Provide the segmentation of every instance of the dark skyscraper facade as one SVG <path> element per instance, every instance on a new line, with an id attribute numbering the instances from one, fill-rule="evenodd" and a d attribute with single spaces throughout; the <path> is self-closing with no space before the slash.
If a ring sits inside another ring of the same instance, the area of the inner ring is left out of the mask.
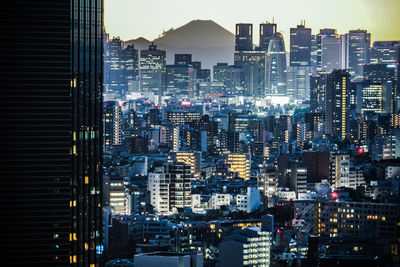
<path id="1" fill-rule="evenodd" d="M 349 97 L 350 83 L 350 76 L 348 72 L 343 70 L 336 70 L 327 76 L 326 93 L 326 132 L 337 138 L 345 139 L 348 135 L 349 123 L 348 124 L 350 109 L 350 101 Z"/>
<path id="2" fill-rule="evenodd" d="M 310 77 L 310 112 L 315 113 L 325 113 L 326 105 L 326 79 L 328 74 L 326 73 L 319 73 Z"/>
<path id="3" fill-rule="evenodd" d="M 298 25 L 297 28 L 290 28 L 290 66 L 311 66 L 311 40 L 312 38 L 311 33 L 311 29 L 307 28 L 303 25 Z"/>
<path id="4" fill-rule="evenodd" d="M 102 248 L 102 214 L 101 195 L 102 145 L 103 33 L 103 1 L 40 0 L 34 1 L 15 0 L 0 2 L 0 93 L 0 125 L 1 131 L 0 172 L 1 217 L 0 226 L 1 249 L 0 266 L 101 266 L 100 256 Z"/>
<path id="5" fill-rule="evenodd" d="M 262 50 L 267 51 L 269 46 L 269 42 L 273 36 L 277 31 L 277 24 L 273 23 L 262 23 L 261 25 L 260 23 L 259 42 L 259 48 Z"/>
<path id="6" fill-rule="evenodd" d="M 152 92 L 157 95 L 161 95 L 165 91 L 166 85 L 166 50 L 158 50 L 156 45 L 151 44 L 148 50 L 141 50 L 140 55 L 140 90 L 143 92 Z"/>
<path id="7" fill-rule="evenodd" d="M 236 24 L 235 43 L 235 51 L 245 51 L 252 50 L 253 48 L 253 25 L 251 24 Z"/>
<path id="8" fill-rule="evenodd" d="M 371 35 L 364 30 L 351 30 L 346 36 L 346 69 L 348 69 L 351 76 L 352 81 L 361 81 L 363 78 L 363 65 L 369 63 L 369 55 Z"/>

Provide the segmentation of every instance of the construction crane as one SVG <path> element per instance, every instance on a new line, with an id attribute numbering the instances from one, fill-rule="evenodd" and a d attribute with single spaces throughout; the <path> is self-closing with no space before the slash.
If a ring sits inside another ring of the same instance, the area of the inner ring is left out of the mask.
<path id="1" fill-rule="evenodd" d="M 294 238 L 296 242 L 296 247 L 297 251 L 295 255 L 296 261 L 296 266 L 301 267 L 301 256 L 302 258 L 301 249 L 301 242 L 304 236 L 309 233 L 314 226 L 314 222 L 302 219 L 313 210 L 314 206 L 313 204 L 307 205 L 304 209 L 300 209 L 296 208 L 293 201 L 290 201 L 290 204 L 293 209 L 293 219 L 286 224 L 286 229 L 282 230 L 278 229 L 278 234 L 280 234 L 280 244 L 282 248 L 284 244 L 287 248 L 287 252 L 290 252 L 289 245 L 287 241 L 284 237 L 284 232 L 290 232 L 292 237 L 294 234 Z M 328 187 L 321 190 L 318 194 L 313 203 L 318 203 L 325 198 L 331 189 L 332 188 Z M 327 213 L 329 209 L 329 205 L 326 205 L 320 212 L 320 216 Z M 338 197 L 336 192 L 331 192 L 331 200 L 328 204 L 335 200 Z M 292 258 L 289 262 L 290 266 L 293 259 Z M 284 250 L 281 251 L 284 252 Z"/>

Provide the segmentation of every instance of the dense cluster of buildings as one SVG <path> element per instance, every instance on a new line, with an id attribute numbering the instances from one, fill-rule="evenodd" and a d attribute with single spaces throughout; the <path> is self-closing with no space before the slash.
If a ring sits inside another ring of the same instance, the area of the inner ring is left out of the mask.
<path id="1" fill-rule="evenodd" d="M 2 136 L 0 154 L 1 238 L 0 266 L 189 266 L 325 266 L 358 264 L 364 266 L 398 266 L 400 262 L 400 136 L 399 93 L 400 41 L 376 41 L 371 45 L 371 36 L 366 30 L 354 30 L 340 36 L 335 29 L 323 29 L 316 35 L 303 23 L 290 30 L 290 45 L 286 47 L 275 23 L 261 23 L 258 47 L 253 43 L 253 24 L 236 24 L 234 64 L 217 63 L 212 70 L 205 69 L 188 54 L 176 54 L 174 64 L 166 64 L 166 53 L 153 44 L 141 52 L 117 38 L 109 39 L 103 29 L 103 1 L 36 1 L 14 0 L 0 5 L 1 26 L 0 73 L 0 122 Z"/>
<path id="2" fill-rule="evenodd" d="M 107 231 L 104 242 L 107 258 L 127 258 L 138 264 L 168 260 L 189 266 L 200 266 L 199 257 L 203 266 L 279 266 L 301 261 L 306 265 L 361 262 L 376 264 L 395 264 L 399 262 L 398 247 L 400 235 L 399 191 L 400 167 L 400 114 L 399 83 L 400 41 L 376 41 L 371 47 L 371 34 L 364 30 L 353 30 L 340 36 L 335 29 L 322 29 L 315 35 L 303 23 L 290 30 L 290 51 L 286 51 L 284 40 L 275 23 L 260 23 L 259 46 L 253 45 L 253 24 L 236 24 L 234 64 L 217 63 L 212 71 L 201 68 L 201 62 L 192 61 L 192 54 L 176 54 L 173 66 L 166 64 L 166 51 L 159 50 L 154 43 L 146 50 L 137 51 L 130 45 L 126 46 L 119 38 L 107 39 L 105 52 L 104 181 L 104 203 L 109 203 L 104 219 Z M 361 241 L 373 238 L 373 243 Z"/>

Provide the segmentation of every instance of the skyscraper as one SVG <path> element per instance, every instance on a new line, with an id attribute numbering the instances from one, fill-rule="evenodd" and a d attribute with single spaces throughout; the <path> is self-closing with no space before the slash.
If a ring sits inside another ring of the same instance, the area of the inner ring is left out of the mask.
<path id="1" fill-rule="evenodd" d="M 351 81 L 361 81 L 363 78 L 363 65 L 369 63 L 369 52 L 370 46 L 371 34 L 364 30 L 351 30 L 346 36 L 346 69 L 348 69 L 351 76 Z"/>
<path id="2" fill-rule="evenodd" d="M 0 99 L 1 133 L 0 166 L 0 187 L 2 219 L 0 223 L 2 256 L 0 266 L 33 266 L 100 266 L 102 246 L 102 215 L 101 192 L 103 106 L 102 102 L 103 78 L 103 0 L 91 1 L 64 0 L 54 1 L 45 0 L 31 1 L 1 1 L 0 8 L 0 78 L 1 95 Z"/>
<path id="3" fill-rule="evenodd" d="M 196 78 L 197 80 L 197 72 L 195 68 L 192 64 L 192 54 L 175 54 L 175 65 L 166 65 L 166 84 L 168 93 L 174 95 L 181 94 L 192 97 L 197 95 Z"/>
<path id="4" fill-rule="evenodd" d="M 148 50 L 140 50 L 140 90 L 143 92 L 153 93 L 157 95 L 161 95 L 165 91 L 166 83 L 166 52 L 163 50 L 157 50 L 157 45 L 151 44 Z"/>
<path id="5" fill-rule="evenodd" d="M 310 79 L 310 112 L 313 113 L 325 113 L 326 105 L 326 83 L 327 73 L 319 73 L 319 74 L 311 76 Z"/>
<path id="6" fill-rule="evenodd" d="M 252 96 L 261 97 L 265 96 L 265 78 L 266 56 L 266 51 L 256 51 L 235 51 L 234 58 L 236 68 L 237 67 L 242 68 L 242 82 L 244 90 L 244 94 L 248 96 Z"/>
<path id="7" fill-rule="evenodd" d="M 139 63 L 138 50 L 134 48 L 134 45 L 129 45 L 122 51 L 121 62 L 123 66 L 123 73 L 124 81 L 125 93 L 127 93 L 131 91 L 138 91 L 139 87 Z"/>
<path id="8" fill-rule="evenodd" d="M 321 29 L 317 37 L 318 45 L 319 49 L 318 50 L 318 70 L 328 72 L 341 68 L 342 40 L 337 34 L 335 29 Z"/>
<path id="9" fill-rule="evenodd" d="M 111 98 L 117 98 L 122 96 L 124 89 L 124 80 L 122 64 L 121 59 L 123 47 L 123 43 L 118 36 L 108 41 L 106 45 L 105 53 L 104 58 L 104 86 L 105 92 Z"/>
<path id="10" fill-rule="evenodd" d="M 305 25 L 298 25 L 297 28 L 290 28 L 290 66 L 311 66 L 311 41 L 312 37 L 310 28 L 306 28 Z"/>
<path id="11" fill-rule="evenodd" d="M 235 51 L 246 51 L 253 50 L 253 25 L 251 24 L 246 24 L 240 23 L 242 24 L 236 24 L 235 43 Z"/>
<path id="12" fill-rule="evenodd" d="M 283 37 L 281 33 L 274 33 L 269 42 L 268 52 L 267 56 L 266 77 L 266 83 L 267 95 L 286 95 L 286 79 L 287 81 L 286 72 L 286 55 L 284 42 Z"/>
<path id="13" fill-rule="evenodd" d="M 348 72 L 343 70 L 336 70 L 327 76 L 326 95 L 326 132 L 331 135 L 338 138 L 345 139 L 348 135 L 348 121 L 350 110 L 349 92 L 350 86 L 350 76 Z"/>
<path id="14" fill-rule="evenodd" d="M 400 63 L 400 41 L 377 41 L 373 43 L 373 47 L 371 49 L 371 53 L 370 58 L 371 64 L 393 64 Z"/>
<path id="15" fill-rule="evenodd" d="M 262 50 L 267 51 L 269 47 L 269 42 L 273 36 L 277 31 L 277 24 L 273 23 L 262 23 L 261 25 L 260 23 L 259 42 L 259 46 L 260 50 Z"/>

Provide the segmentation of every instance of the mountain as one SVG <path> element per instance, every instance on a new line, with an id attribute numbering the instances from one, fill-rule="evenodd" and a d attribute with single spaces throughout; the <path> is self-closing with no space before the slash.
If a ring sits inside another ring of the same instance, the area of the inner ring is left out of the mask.
<path id="1" fill-rule="evenodd" d="M 139 38 L 135 39 L 134 39 L 124 42 L 126 45 L 130 44 L 134 44 L 135 48 L 136 49 L 143 50 L 148 49 L 148 48 L 151 43 L 152 42 L 142 37 Z"/>
<path id="2" fill-rule="evenodd" d="M 167 64 L 173 64 L 174 60 L 174 54 L 179 53 L 188 53 L 192 54 L 192 61 L 202 61 L 202 68 L 209 68 L 212 72 L 212 66 L 219 62 L 225 62 L 233 65 L 233 55 L 235 38 L 233 34 L 218 24 L 211 20 L 194 20 L 176 29 L 171 29 L 165 32 L 158 38 L 153 41 L 159 49 L 167 50 Z M 150 42 L 143 38 L 140 38 L 132 40 L 126 41 L 127 44 L 134 44 L 136 49 L 147 49 Z"/>

